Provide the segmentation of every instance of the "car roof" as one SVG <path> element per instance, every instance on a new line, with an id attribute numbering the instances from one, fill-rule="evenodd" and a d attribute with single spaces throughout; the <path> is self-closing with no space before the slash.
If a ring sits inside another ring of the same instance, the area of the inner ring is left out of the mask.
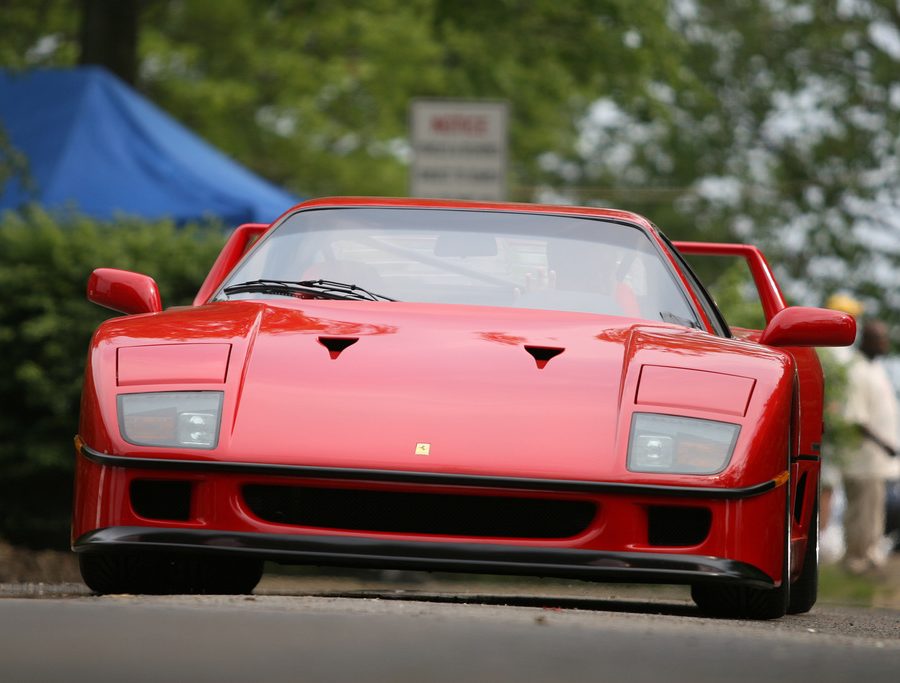
<path id="1" fill-rule="evenodd" d="M 657 232 L 655 227 L 647 218 L 632 212 L 608 208 L 565 205 L 442 199 L 386 197 L 342 196 L 312 199 L 302 202 L 286 212 L 286 216 L 298 210 L 313 208 L 354 208 L 377 207 L 406 208 L 422 208 L 519 212 L 541 214 L 574 215 L 633 223 L 652 232 Z"/>

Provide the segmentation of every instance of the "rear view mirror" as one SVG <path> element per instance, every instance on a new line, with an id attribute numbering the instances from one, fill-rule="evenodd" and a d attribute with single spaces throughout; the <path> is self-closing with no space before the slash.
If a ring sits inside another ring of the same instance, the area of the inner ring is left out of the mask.
<path id="1" fill-rule="evenodd" d="M 87 289 L 87 297 L 89 301 L 121 313 L 129 314 L 154 313 L 163 310 L 157 283 L 147 275 L 122 270 L 107 268 L 94 269 L 89 279 Z"/>
<path id="2" fill-rule="evenodd" d="M 794 306 L 785 308 L 776 313 L 768 323 L 759 340 L 763 344 L 774 347 L 807 346 L 825 347 L 834 346 L 850 346 L 856 339 L 856 323 L 852 316 L 835 310 L 809 307 Z"/>

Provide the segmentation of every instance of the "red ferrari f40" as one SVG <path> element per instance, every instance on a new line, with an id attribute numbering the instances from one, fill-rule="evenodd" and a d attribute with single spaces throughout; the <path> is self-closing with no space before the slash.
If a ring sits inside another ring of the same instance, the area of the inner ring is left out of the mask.
<path id="1" fill-rule="evenodd" d="M 144 275 L 101 267 L 90 276 L 88 299 L 126 315 L 103 322 L 91 339 L 79 424 L 72 542 L 85 583 L 96 592 L 251 592 L 261 577 L 263 561 L 563 577 L 588 580 L 688 584 L 701 611 L 768 619 L 811 609 L 817 592 L 817 530 L 823 379 L 814 347 L 848 345 L 854 341 L 855 321 L 836 310 L 788 306 L 763 255 L 750 245 L 672 243 L 646 219 L 632 213 L 596 208 L 411 199 L 335 198 L 302 202 L 270 225 L 245 224 L 233 232 L 191 306 L 163 309 L 155 281 Z M 764 330 L 731 329 L 682 255 L 688 253 L 744 258 L 753 276 L 767 321 Z"/>

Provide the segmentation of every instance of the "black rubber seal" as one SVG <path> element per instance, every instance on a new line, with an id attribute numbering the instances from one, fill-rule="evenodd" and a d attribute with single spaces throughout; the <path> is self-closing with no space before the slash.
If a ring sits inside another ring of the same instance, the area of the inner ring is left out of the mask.
<path id="1" fill-rule="evenodd" d="M 438 485 L 562 492 L 631 494 L 689 498 L 734 500 L 761 495 L 779 487 L 777 478 L 744 488 L 694 487 L 587 481 L 436 473 L 399 470 L 388 470 L 281 465 L 227 461 L 191 460 L 121 456 L 100 453 L 82 444 L 79 449 L 88 460 L 104 466 L 154 470 L 231 473 L 321 479 L 411 483 Z"/>

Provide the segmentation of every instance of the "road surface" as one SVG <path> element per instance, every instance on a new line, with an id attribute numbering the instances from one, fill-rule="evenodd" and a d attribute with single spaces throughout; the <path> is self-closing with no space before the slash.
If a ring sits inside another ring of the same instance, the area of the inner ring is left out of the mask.
<path id="1" fill-rule="evenodd" d="M 427 583 L 399 588 L 381 583 L 364 587 L 333 582 L 265 581 L 253 596 L 90 596 L 81 585 L 0 585 L 0 680 L 18 683 L 64 681 L 179 681 L 204 682 L 353 681 L 403 683 L 482 681 L 491 682 L 642 681 L 754 681 L 866 681 L 900 681 L 900 611 L 821 606 L 812 613 L 765 623 L 702 618 L 683 594 L 617 586 L 570 588 L 558 585 Z"/>

